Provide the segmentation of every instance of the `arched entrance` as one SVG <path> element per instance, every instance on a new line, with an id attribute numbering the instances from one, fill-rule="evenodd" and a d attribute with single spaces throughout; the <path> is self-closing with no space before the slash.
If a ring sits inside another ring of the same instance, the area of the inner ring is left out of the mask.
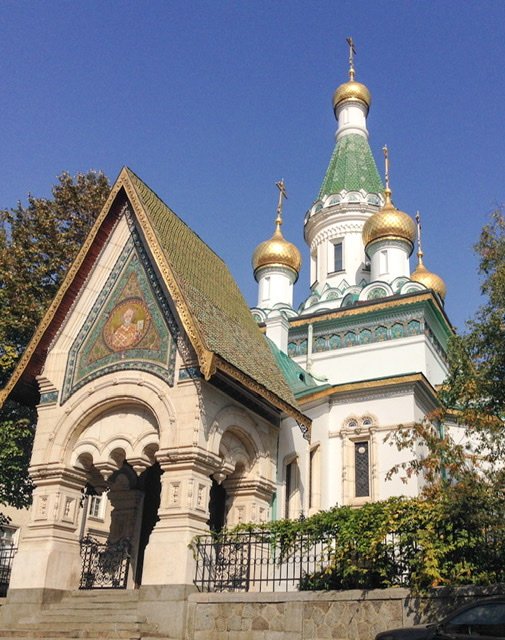
<path id="1" fill-rule="evenodd" d="M 156 522 L 160 499 L 161 485 L 160 481 L 161 471 L 155 457 L 159 440 L 157 423 L 152 413 L 144 407 L 135 404 L 113 407 L 99 414 L 80 432 L 73 449 L 74 467 L 85 472 L 88 490 L 81 518 L 81 546 L 83 561 L 80 587 L 85 589 L 94 588 L 126 588 L 140 585 L 142 580 L 142 570 L 145 551 L 152 530 Z"/>
<path id="2" fill-rule="evenodd" d="M 231 426 L 224 431 L 219 444 L 219 455 L 222 461 L 221 468 L 213 474 L 209 508 L 210 512 L 209 526 L 212 531 L 219 531 L 223 526 L 232 527 L 245 521 L 259 522 L 268 520 L 271 500 L 274 489 L 274 482 L 267 477 L 265 472 L 268 468 L 267 457 L 259 447 L 259 442 L 254 440 L 248 432 L 238 426 Z"/>

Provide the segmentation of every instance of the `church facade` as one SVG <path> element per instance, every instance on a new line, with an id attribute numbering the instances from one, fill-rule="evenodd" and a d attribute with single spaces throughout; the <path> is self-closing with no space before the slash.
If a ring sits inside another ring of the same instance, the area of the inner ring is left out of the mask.
<path id="1" fill-rule="evenodd" d="M 409 458 L 385 440 L 397 427 L 421 420 L 437 406 L 436 386 L 446 377 L 445 352 L 452 329 L 443 308 L 444 282 L 424 266 L 418 223 L 394 207 L 387 174 L 384 187 L 368 144 L 366 120 L 371 100 L 367 87 L 355 81 L 352 61 L 350 79 L 334 93 L 334 110 L 338 123 L 336 147 L 318 195 L 303 223 L 312 268 L 309 295 L 297 310 L 293 306 L 293 288 L 300 270 L 301 253 L 282 236 L 282 182 L 274 235 L 255 250 L 252 267 L 258 284 L 258 304 L 250 311 L 224 262 L 131 170 L 123 168 L 99 217 L 0 399 L 12 397 L 37 406 L 39 416 L 30 471 L 35 487 L 29 522 L 20 540 L 11 578 L 11 590 L 73 590 L 82 580 L 81 539 L 91 536 L 107 545 L 128 539 L 132 555 L 127 587 L 192 584 L 194 565 L 188 546 L 193 536 L 236 524 L 307 515 L 337 504 L 357 505 L 395 495 L 417 495 L 421 480 L 386 479 L 391 467 Z M 417 244 L 418 265 L 411 272 L 409 260 Z"/>
<path id="2" fill-rule="evenodd" d="M 372 98 L 366 86 L 356 81 L 351 48 L 349 81 L 337 87 L 333 99 L 334 114 L 338 123 L 335 148 L 318 195 L 304 218 L 304 233 L 310 260 L 310 287 L 308 296 L 297 309 L 293 308 L 293 287 L 298 278 L 301 257 L 297 248 L 282 237 L 282 183 L 274 236 L 257 247 L 253 257 L 254 274 L 258 284 L 258 302 L 252 313 L 273 343 L 283 370 L 290 368 L 291 385 L 300 406 L 312 420 L 310 445 L 304 448 L 300 432 L 292 425 L 281 430 L 278 463 L 278 483 L 281 507 L 279 515 L 289 517 L 310 514 L 337 504 L 357 506 L 367 501 L 383 499 L 395 495 L 418 495 L 423 478 L 389 474 L 393 466 L 408 462 L 413 453 L 398 450 L 390 441 L 399 424 L 407 427 L 422 420 L 438 406 L 436 388 L 447 375 L 446 353 L 448 340 L 453 330 L 444 310 L 445 282 L 424 266 L 419 215 L 414 219 L 393 205 L 389 177 L 389 153 L 385 146 L 385 187 L 382 182 L 368 142 L 367 117 Z M 410 259 L 417 247 L 417 265 L 411 270 Z"/>

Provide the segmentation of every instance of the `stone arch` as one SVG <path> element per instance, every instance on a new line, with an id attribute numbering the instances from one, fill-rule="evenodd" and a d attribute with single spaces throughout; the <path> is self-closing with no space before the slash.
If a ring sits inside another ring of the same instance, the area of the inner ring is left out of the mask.
<path id="1" fill-rule="evenodd" d="M 229 405 L 219 411 L 212 422 L 209 432 L 208 443 L 208 447 L 211 452 L 219 455 L 219 448 L 221 439 L 227 429 L 232 428 L 243 435 L 249 441 L 256 452 L 265 452 L 265 446 L 260 437 L 258 430 L 258 426 L 247 411 L 239 407 Z"/>
<path id="2" fill-rule="evenodd" d="M 245 521 L 264 521 L 268 519 L 271 500 L 274 490 L 274 474 L 275 462 L 258 425 L 246 410 L 233 406 L 227 406 L 218 413 L 211 425 L 208 441 L 209 450 L 221 461 L 221 465 L 212 475 L 213 483 L 224 487 L 225 513 L 226 526 L 232 526 Z"/>
<path id="3" fill-rule="evenodd" d="M 122 375 L 120 381 L 112 374 L 90 383 L 74 394 L 66 404 L 63 416 L 57 423 L 48 441 L 44 459 L 49 461 L 70 462 L 73 450 L 85 445 L 92 448 L 100 446 L 86 437 L 80 442 L 81 434 L 98 418 L 107 412 L 127 406 L 136 407 L 145 411 L 147 415 L 151 415 L 157 426 L 157 439 L 160 448 L 170 446 L 175 438 L 173 428 L 175 421 L 175 410 L 166 395 L 166 388 L 158 378 L 144 374 L 137 376 L 129 374 Z M 146 440 L 145 445 L 152 447 L 153 435 L 142 434 L 141 438 Z"/>

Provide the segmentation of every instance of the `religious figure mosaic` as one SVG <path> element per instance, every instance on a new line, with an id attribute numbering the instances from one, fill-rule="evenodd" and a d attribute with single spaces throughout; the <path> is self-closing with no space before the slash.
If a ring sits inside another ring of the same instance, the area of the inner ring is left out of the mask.
<path id="1" fill-rule="evenodd" d="M 118 370 L 137 369 L 153 373 L 172 385 L 174 374 L 176 325 L 165 298 L 138 238 L 132 236 L 122 252 L 94 306 L 79 333 L 70 350 L 62 398 L 62 403 L 80 387 L 97 377 Z"/>

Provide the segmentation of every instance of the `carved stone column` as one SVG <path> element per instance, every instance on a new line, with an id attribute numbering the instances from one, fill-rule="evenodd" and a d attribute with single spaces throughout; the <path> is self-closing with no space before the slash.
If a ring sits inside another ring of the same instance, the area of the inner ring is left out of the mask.
<path id="1" fill-rule="evenodd" d="M 163 472 L 161 479 L 161 501 L 158 515 L 159 519 L 152 532 L 145 552 L 142 584 L 191 584 L 194 577 L 195 564 L 193 556 L 188 546 L 196 535 L 208 533 L 209 505 L 209 497 L 212 481 L 210 476 L 220 468 L 222 462 L 219 457 L 209 453 L 198 447 L 182 447 L 160 450 L 155 454 Z"/>
<path id="2" fill-rule="evenodd" d="M 79 540 L 79 527 L 81 515 L 81 492 L 86 482 L 86 472 L 57 465 L 41 465 L 30 468 L 30 474 L 35 486 L 29 524 L 19 544 L 19 550 L 14 561 L 10 584 L 11 589 L 47 588 L 52 589 L 70 589 L 78 587 L 81 567 Z"/>
<path id="3" fill-rule="evenodd" d="M 223 481 L 223 485 L 226 490 L 228 498 L 228 512 L 226 524 L 228 527 L 232 527 L 243 522 L 264 522 L 270 519 L 270 507 L 275 487 L 274 483 L 262 478 L 253 479 L 232 477 Z"/>

